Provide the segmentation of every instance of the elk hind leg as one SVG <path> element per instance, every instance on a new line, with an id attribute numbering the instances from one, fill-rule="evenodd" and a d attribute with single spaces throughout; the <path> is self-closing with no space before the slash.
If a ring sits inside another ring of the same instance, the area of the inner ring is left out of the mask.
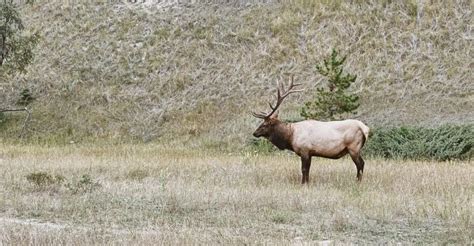
<path id="1" fill-rule="evenodd" d="M 360 154 L 361 153 L 355 152 L 351 152 L 350 150 L 350 155 L 357 168 L 357 180 L 360 181 L 362 180 L 362 177 L 364 169 L 365 162 L 364 161 Z"/>

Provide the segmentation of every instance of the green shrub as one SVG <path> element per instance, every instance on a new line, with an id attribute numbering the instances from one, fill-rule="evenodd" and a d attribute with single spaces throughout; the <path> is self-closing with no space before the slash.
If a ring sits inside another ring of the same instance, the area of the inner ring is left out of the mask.
<path id="1" fill-rule="evenodd" d="M 472 149 L 474 142 L 474 125 L 450 126 L 447 125 L 436 128 L 410 127 L 386 128 L 376 128 L 371 130 L 371 134 L 364 149 L 364 153 L 371 156 L 387 158 L 408 159 L 418 160 L 422 159 L 445 160 L 459 159 L 464 160 L 471 159 L 474 153 Z"/>
<path id="2" fill-rule="evenodd" d="M 35 98 L 33 97 L 32 92 L 28 89 L 26 88 L 21 91 L 19 98 L 17 102 L 18 105 L 26 106 L 30 104 Z"/>

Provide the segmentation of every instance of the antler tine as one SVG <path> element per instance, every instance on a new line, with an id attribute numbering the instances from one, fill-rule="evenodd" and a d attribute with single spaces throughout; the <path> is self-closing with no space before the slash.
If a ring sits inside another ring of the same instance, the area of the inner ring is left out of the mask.
<path id="1" fill-rule="evenodd" d="M 277 110 L 285 98 L 289 95 L 293 93 L 300 92 L 304 91 L 304 89 L 295 90 L 293 89 L 294 87 L 302 85 L 301 83 L 295 84 L 294 83 L 294 75 L 292 75 L 290 81 L 290 83 L 287 89 L 285 89 L 285 86 L 277 80 L 277 100 L 275 106 L 274 106 L 270 103 L 268 103 L 270 107 L 272 110 L 270 113 L 266 114 L 262 112 L 263 113 L 256 113 L 252 112 L 253 116 L 264 119 L 269 117 L 273 115 Z"/>
<path id="2" fill-rule="evenodd" d="M 302 83 L 300 83 L 294 84 L 294 75 L 291 76 L 290 84 L 290 88 L 302 85 Z"/>
<path id="3" fill-rule="evenodd" d="M 281 91 L 283 87 L 281 83 L 278 81 L 277 82 L 277 101 L 281 96 Z"/>
<path id="4" fill-rule="evenodd" d="M 293 88 L 299 86 L 303 84 L 300 83 L 294 84 L 294 77 L 292 74 L 290 81 L 290 83 L 287 90 L 284 93 L 282 97 L 282 99 L 290 94 L 298 92 L 304 91 L 304 89 L 297 90 L 293 90 Z"/>
<path id="5" fill-rule="evenodd" d="M 284 96 L 285 92 L 284 94 L 285 90 L 285 86 L 284 83 L 280 83 L 280 89 L 279 87 L 280 95 L 281 96 L 282 92 Z"/>
<path id="6" fill-rule="evenodd" d="M 259 113 L 251 112 L 254 117 L 263 119 L 267 117 L 268 116 L 264 113 L 263 112 Z"/>
<path id="7" fill-rule="evenodd" d="M 273 110 L 274 108 L 272 104 L 270 103 L 268 103 L 271 109 Z"/>
<path id="8" fill-rule="evenodd" d="M 277 101 L 275 106 L 273 106 L 270 102 L 269 105 L 272 110 L 272 112 L 268 115 L 272 115 L 275 112 L 279 105 L 281 100 L 282 100 L 282 91 L 284 91 L 284 86 L 278 80 L 277 83 Z"/>

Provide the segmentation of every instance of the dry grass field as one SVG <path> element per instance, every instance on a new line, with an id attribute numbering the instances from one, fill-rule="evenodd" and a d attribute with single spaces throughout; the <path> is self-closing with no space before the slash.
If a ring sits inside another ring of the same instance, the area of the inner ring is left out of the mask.
<path id="1" fill-rule="evenodd" d="M 367 160 L 365 177 L 361 185 L 356 182 L 354 164 L 348 159 L 335 161 L 319 159 L 314 160 L 308 187 L 300 185 L 300 164 L 297 157 L 283 152 L 263 156 L 252 153 L 230 154 L 173 149 L 155 145 L 83 146 L 50 147 L 26 146 L 0 144 L 0 244 L 26 245 L 31 244 L 148 244 L 152 242 L 164 244 L 331 244 L 349 243 L 368 244 L 423 243 L 472 244 L 474 239 L 473 206 L 474 182 L 474 162 L 427 162 Z"/>

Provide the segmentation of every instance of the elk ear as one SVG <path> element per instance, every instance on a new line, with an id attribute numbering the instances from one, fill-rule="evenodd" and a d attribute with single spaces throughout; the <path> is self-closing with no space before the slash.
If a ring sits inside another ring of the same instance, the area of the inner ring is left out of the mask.
<path id="1" fill-rule="evenodd" d="M 278 115 L 279 113 L 277 110 L 273 115 L 272 114 L 270 118 L 277 119 L 278 119 Z"/>

